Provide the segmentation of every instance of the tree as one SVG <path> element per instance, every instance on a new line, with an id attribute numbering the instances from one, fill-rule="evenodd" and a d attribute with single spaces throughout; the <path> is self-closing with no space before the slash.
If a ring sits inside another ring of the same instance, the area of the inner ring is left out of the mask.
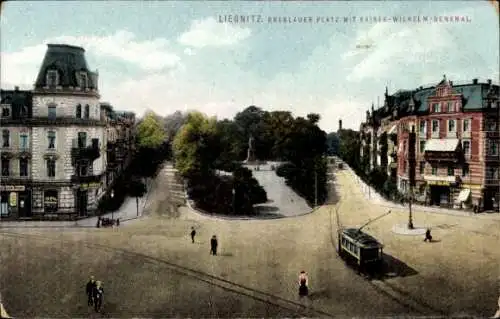
<path id="1" fill-rule="evenodd" d="M 181 128 L 175 137 L 173 145 L 173 149 L 176 165 L 176 167 L 182 176 L 186 177 L 195 176 L 210 176 L 215 167 L 215 163 L 221 151 L 221 144 L 217 130 L 217 123 L 216 118 L 209 118 L 205 115 L 199 112 L 192 112 L 188 114 L 186 123 Z"/>
<path id="2" fill-rule="evenodd" d="M 172 141 L 177 133 L 180 129 L 186 122 L 187 120 L 188 114 L 180 111 L 175 111 L 174 113 L 167 116 L 163 119 L 164 127 L 166 134 L 166 138 L 170 141 Z"/>
<path id="3" fill-rule="evenodd" d="M 137 126 L 137 138 L 139 147 L 155 149 L 161 147 L 165 142 L 166 138 L 166 134 L 161 122 L 158 116 L 153 112 L 147 112 L 144 117 Z"/>

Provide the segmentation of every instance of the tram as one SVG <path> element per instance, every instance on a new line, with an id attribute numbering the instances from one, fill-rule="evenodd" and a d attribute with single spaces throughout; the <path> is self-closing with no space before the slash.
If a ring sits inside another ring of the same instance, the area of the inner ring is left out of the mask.
<path id="1" fill-rule="evenodd" d="M 338 238 L 338 253 L 341 258 L 347 261 L 351 261 L 357 266 L 358 270 L 365 271 L 373 271 L 380 270 L 383 263 L 383 245 L 373 237 L 355 228 L 347 228 L 339 231 Z"/>

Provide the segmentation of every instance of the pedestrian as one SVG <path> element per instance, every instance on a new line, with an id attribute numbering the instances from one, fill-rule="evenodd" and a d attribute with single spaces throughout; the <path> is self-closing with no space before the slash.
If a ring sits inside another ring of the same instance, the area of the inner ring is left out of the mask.
<path id="1" fill-rule="evenodd" d="M 96 285 L 96 280 L 95 282 L 94 276 L 90 276 L 90 278 L 86 285 L 86 293 L 88 302 L 88 306 L 93 306 L 93 292 Z"/>
<path id="2" fill-rule="evenodd" d="M 427 228 L 425 235 L 425 237 L 424 242 L 428 242 L 427 241 L 431 242 L 432 240 L 431 232 L 430 228 Z"/>
<path id="3" fill-rule="evenodd" d="M 102 285 L 103 283 L 100 281 L 96 281 L 96 284 L 93 291 L 94 303 L 95 311 L 98 312 L 101 310 L 102 305 L 103 301 L 103 297 L 104 291 Z"/>
<path id="4" fill-rule="evenodd" d="M 492 318 L 500 318 L 500 296 L 498 299 L 498 309 L 495 314 Z"/>
<path id="5" fill-rule="evenodd" d="M 191 227 L 191 231 L 190 236 L 191 234 L 192 243 L 196 242 L 194 241 L 196 233 L 196 229 L 195 231 L 194 227 Z"/>
<path id="6" fill-rule="evenodd" d="M 96 227 L 99 228 L 100 228 L 101 224 L 101 217 L 99 216 L 97 220 L 97 222 Z"/>
<path id="7" fill-rule="evenodd" d="M 305 271 L 301 271 L 299 277 L 299 296 L 303 297 L 308 295 L 308 277 Z"/>
<path id="8" fill-rule="evenodd" d="M 216 254 L 217 256 L 217 251 L 218 241 L 216 235 L 213 235 L 210 242 L 211 246 L 210 254 L 215 256 Z"/>

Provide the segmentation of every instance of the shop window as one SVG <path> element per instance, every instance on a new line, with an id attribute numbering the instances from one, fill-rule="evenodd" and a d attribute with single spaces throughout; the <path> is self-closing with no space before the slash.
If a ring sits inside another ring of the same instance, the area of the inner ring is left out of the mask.
<path id="1" fill-rule="evenodd" d="M 437 167 L 433 166 L 431 172 L 432 175 L 437 175 L 438 171 Z"/>
<path id="2" fill-rule="evenodd" d="M 58 208 L 58 192 L 55 190 L 46 190 L 44 193 L 44 211 L 47 213 L 57 212 Z"/>

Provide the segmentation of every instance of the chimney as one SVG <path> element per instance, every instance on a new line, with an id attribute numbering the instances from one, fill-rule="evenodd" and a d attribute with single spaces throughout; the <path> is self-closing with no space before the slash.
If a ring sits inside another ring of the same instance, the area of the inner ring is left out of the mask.
<path id="1" fill-rule="evenodd" d="M 19 91 L 19 86 L 15 86 L 14 90 L 17 91 Z"/>
<path id="2" fill-rule="evenodd" d="M 453 81 L 449 81 L 449 85 L 452 86 L 453 86 Z"/>
<path id="3" fill-rule="evenodd" d="M 341 119 L 339 120 L 338 131 L 340 131 L 342 130 L 342 120 Z"/>
<path id="4" fill-rule="evenodd" d="M 488 85 L 492 86 L 490 85 L 492 85 L 492 80 L 490 79 L 487 80 Z"/>
<path id="5" fill-rule="evenodd" d="M 478 79 L 477 78 L 473 79 L 473 83 L 472 81 L 473 84 L 478 84 Z"/>
<path id="6" fill-rule="evenodd" d="M 420 86 L 419 89 L 422 90 L 423 90 L 423 86 Z"/>

